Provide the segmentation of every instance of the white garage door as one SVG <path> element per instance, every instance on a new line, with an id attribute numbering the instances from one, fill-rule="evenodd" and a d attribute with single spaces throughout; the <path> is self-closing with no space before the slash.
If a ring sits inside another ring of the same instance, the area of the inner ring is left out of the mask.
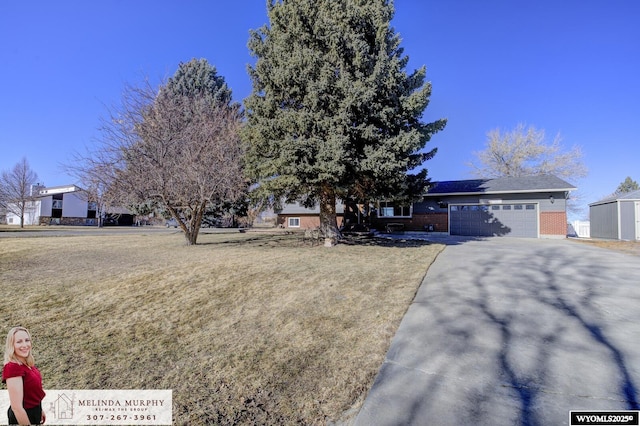
<path id="1" fill-rule="evenodd" d="M 482 205 L 451 205 L 449 210 L 450 230 L 450 235 L 473 236 L 505 236 L 538 238 L 538 205 L 531 203 L 527 204 L 504 204 Z"/>

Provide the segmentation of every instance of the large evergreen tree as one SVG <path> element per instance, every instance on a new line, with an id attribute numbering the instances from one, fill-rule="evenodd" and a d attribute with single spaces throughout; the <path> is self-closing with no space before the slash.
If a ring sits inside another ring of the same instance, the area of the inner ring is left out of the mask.
<path id="1" fill-rule="evenodd" d="M 232 93 L 225 81 L 224 77 L 217 74 L 217 69 L 205 59 L 193 59 L 185 63 L 180 63 L 178 69 L 173 76 L 169 78 L 165 85 L 161 87 L 160 95 L 178 102 L 181 97 L 193 98 L 200 97 L 204 98 L 209 103 L 217 107 L 234 108 L 239 107 L 232 104 Z"/>
<path id="2" fill-rule="evenodd" d="M 254 91 L 245 101 L 247 120 L 244 137 L 248 143 L 247 171 L 259 184 L 259 190 L 290 201 L 297 200 L 308 206 L 319 203 L 322 232 L 333 243 L 339 236 L 335 211 L 336 199 L 366 201 L 382 198 L 410 197 L 421 194 L 428 182 L 426 169 L 413 172 L 435 154 L 435 149 L 425 150 L 425 145 L 434 133 L 444 128 L 446 120 L 425 124 L 421 117 L 429 102 L 431 84 L 425 82 L 425 67 L 408 74 L 404 71 L 408 60 L 400 46 L 400 37 L 390 25 L 394 10 L 389 0 L 281 0 L 267 3 L 270 25 L 251 32 L 249 47 L 256 60 L 255 66 L 249 69 Z"/>
<path id="3" fill-rule="evenodd" d="M 618 187 L 615 192 L 615 194 L 622 194 L 634 191 L 640 189 L 640 187 L 637 182 L 630 177 L 626 177 L 626 178 Z"/>

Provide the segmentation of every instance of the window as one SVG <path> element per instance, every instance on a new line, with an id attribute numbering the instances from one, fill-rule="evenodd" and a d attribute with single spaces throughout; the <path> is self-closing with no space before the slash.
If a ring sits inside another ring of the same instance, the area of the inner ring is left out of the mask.
<path id="1" fill-rule="evenodd" d="M 288 227 L 300 227 L 300 218 L 296 217 L 289 217 L 288 220 Z"/>
<path id="2" fill-rule="evenodd" d="M 504 205 L 503 208 L 503 210 L 511 210 L 512 206 L 510 205 Z"/>
<path id="3" fill-rule="evenodd" d="M 62 200 L 53 200 L 52 208 L 55 209 L 62 209 Z"/>
<path id="4" fill-rule="evenodd" d="M 523 205 L 514 205 L 514 209 L 517 210 L 523 210 Z"/>
<path id="5" fill-rule="evenodd" d="M 411 206 L 406 205 L 402 205 L 391 202 L 380 202 L 379 217 L 411 217 Z"/>
<path id="6" fill-rule="evenodd" d="M 535 205 L 533 204 L 527 204 L 526 207 L 527 210 L 535 210 Z"/>
<path id="7" fill-rule="evenodd" d="M 97 217 L 97 203 L 95 202 L 89 202 L 88 205 L 87 218 L 92 219 Z"/>
<path id="8" fill-rule="evenodd" d="M 498 205 L 492 205 L 491 208 L 493 210 L 500 210 L 500 206 Z"/>

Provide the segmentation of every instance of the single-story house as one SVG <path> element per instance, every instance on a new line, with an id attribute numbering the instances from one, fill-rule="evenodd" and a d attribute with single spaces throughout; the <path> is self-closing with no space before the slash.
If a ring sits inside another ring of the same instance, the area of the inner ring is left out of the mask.
<path id="1" fill-rule="evenodd" d="M 640 239 L 640 190 L 630 192 L 626 193 L 616 194 L 596 202 L 589 204 L 590 218 L 590 234 L 592 238 L 626 240 L 636 241 Z"/>
<path id="2" fill-rule="evenodd" d="M 305 207 L 299 203 L 285 204 L 282 210 L 278 212 L 276 222 L 279 227 L 294 229 L 313 229 L 319 227 L 320 223 L 319 215 L 320 211 L 318 204 L 312 208 Z M 336 206 L 336 211 L 338 226 L 341 227 L 343 223 L 345 205 L 339 201 Z"/>
<path id="3" fill-rule="evenodd" d="M 28 202 L 25 209 L 24 225 L 98 225 L 97 212 L 97 204 L 88 200 L 87 192 L 75 185 L 53 187 L 36 187 L 32 188 L 34 200 Z M 131 225 L 134 217 L 125 210 L 116 211 L 109 213 L 122 225 Z M 7 213 L 7 225 L 20 225 L 20 217 L 9 209 Z"/>
<path id="4" fill-rule="evenodd" d="M 382 201 L 376 203 L 368 220 L 371 227 L 380 231 L 392 230 L 437 232 L 465 236 L 503 236 L 541 238 L 565 238 L 567 234 L 567 202 L 570 192 L 578 188 L 555 176 L 512 177 L 433 182 L 421 200 L 408 205 Z M 287 205 L 279 214 L 278 221 L 281 226 L 294 228 L 309 228 L 319 225 L 318 209 L 305 209 L 297 205 Z M 345 212 L 344 207 L 338 205 L 340 226 Z"/>

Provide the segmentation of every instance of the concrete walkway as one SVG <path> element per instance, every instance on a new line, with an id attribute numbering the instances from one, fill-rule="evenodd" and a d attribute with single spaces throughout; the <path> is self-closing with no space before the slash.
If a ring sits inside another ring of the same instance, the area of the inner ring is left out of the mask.
<path id="1" fill-rule="evenodd" d="M 640 258 L 592 247 L 566 240 L 493 238 L 474 241 L 458 240 L 444 250 L 430 268 L 393 341 L 377 377 L 355 421 L 355 425 L 569 425 L 569 410 L 606 410 L 639 409 L 640 398 Z"/>

